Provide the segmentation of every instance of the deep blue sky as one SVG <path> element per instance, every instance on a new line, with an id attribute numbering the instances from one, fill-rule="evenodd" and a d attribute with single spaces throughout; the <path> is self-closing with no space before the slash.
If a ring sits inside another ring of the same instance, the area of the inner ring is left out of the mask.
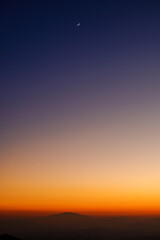
<path id="1" fill-rule="evenodd" d="M 160 214 L 160 208 L 160 117 L 160 0 L 116 0 L 99 0 L 49 1 L 1 0 L 0 7 L 0 114 L 0 210 L 37 210 L 77 212 L 81 211 L 96 212 L 107 214 Z M 75 26 L 80 22 L 80 27 Z"/>
<path id="2" fill-rule="evenodd" d="M 3 129 L 7 129 L 11 124 L 13 128 L 18 124 L 26 125 L 30 122 L 41 122 L 42 118 L 61 119 L 63 114 L 63 116 L 74 115 L 73 111 L 80 112 L 84 112 L 93 109 L 101 108 L 105 110 L 115 106 L 121 109 L 126 103 L 130 108 L 133 104 L 137 104 L 137 99 L 144 98 L 150 102 L 154 97 L 158 95 L 160 89 L 159 78 L 160 46 L 160 2 L 155 0 L 145 1 L 126 1 L 122 0 L 116 1 L 104 1 L 100 0 L 94 1 L 64 1 L 58 0 L 56 1 L 2 1 L 0 7 L 0 14 L 1 18 L 0 25 L 1 33 L 0 42 L 0 81 L 1 85 L 0 89 L 2 118 L 2 125 Z M 81 23 L 80 27 L 76 27 L 77 22 Z"/>

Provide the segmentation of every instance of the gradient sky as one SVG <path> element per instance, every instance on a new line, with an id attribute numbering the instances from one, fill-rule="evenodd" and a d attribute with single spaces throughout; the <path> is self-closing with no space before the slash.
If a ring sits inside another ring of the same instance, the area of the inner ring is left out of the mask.
<path id="1" fill-rule="evenodd" d="M 0 44 L 0 108 L 1 112 L 0 129 L 0 210 L 6 211 L 10 210 L 57 211 L 71 211 L 101 214 L 160 214 L 160 66 L 160 2 L 155 0 L 145 1 L 138 0 L 130 1 L 121 0 L 65 1 L 12 1 L 5 1 L 0 4 L 0 27 L 1 31 Z M 80 22 L 80 27 L 75 25 Z"/>

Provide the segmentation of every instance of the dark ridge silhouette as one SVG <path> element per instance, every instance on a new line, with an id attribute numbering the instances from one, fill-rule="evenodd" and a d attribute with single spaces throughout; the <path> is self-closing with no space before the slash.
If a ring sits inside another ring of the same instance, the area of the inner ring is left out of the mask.
<path id="1" fill-rule="evenodd" d="M 12 236 L 8 234 L 2 234 L 4 235 L 0 235 L 0 240 L 22 240 L 22 239 L 15 237 Z"/>
<path id="2" fill-rule="evenodd" d="M 3 219 L 0 220 L 0 234 L 7 233 L 11 235 L 4 234 L 0 236 L 0 240 L 5 239 L 18 240 L 18 238 L 11 236 L 17 236 L 24 240 L 68 240 L 66 239 L 73 240 L 156 240 L 160 239 L 160 218 L 144 217 L 118 217 L 114 216 L 106 217 L 97 217 L 82 215 L 77 213 L 71 212 L 62 212 L 64 213 L 54 214 L 43 217 L 27 218 Z"/>

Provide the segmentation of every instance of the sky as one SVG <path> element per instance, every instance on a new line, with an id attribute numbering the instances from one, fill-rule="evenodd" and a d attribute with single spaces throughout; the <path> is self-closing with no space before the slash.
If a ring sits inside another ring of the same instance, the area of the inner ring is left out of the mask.
<path id="1" fill-rule="evenodd" d="M 43 211 L 58 212 L 69 211 L 97 215 L 118 214 L 160 214 L 160 108 L 160 27 L 160 2 L 156 0 L 136 1 L 115 0 L 71 1 L 67 0 L 43 1 L 17 1 L 0 2 L 0 30 L 0 108 L 1 114 L 0 133 L 0 211 Z"/>

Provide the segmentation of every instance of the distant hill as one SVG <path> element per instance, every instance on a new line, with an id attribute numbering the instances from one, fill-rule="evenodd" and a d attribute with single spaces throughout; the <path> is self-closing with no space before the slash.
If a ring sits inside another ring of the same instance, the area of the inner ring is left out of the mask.
<path id="1" fill-rule="evenodd" d="M 57 228 L 62 227 L 65 229 L 66 228 L 85 228 L 91 225 L 91 222 L 94 220 L 88 216 L 82 215 L 77 213 L 69 212 L 62 212 L 64 213 L 54 214 L 50 215 L 40 220 L 44 222 L 44 223 L 48 223 L 48 224 L 52 225 L 53 228 Z"/>
<path id="2" fill-rule="evenodd" d="M 89 219 L 90 217 L 85 215 L 77 214 L 79 213 L 69 212 L 63 212 L 63 213 L 48 215 L 50 216 L 44 217 L 47 219 L 59 219 L 57 218 L 63 219 L 61 218 L 66 219 L 64 218 L 69 219 Z"/>

